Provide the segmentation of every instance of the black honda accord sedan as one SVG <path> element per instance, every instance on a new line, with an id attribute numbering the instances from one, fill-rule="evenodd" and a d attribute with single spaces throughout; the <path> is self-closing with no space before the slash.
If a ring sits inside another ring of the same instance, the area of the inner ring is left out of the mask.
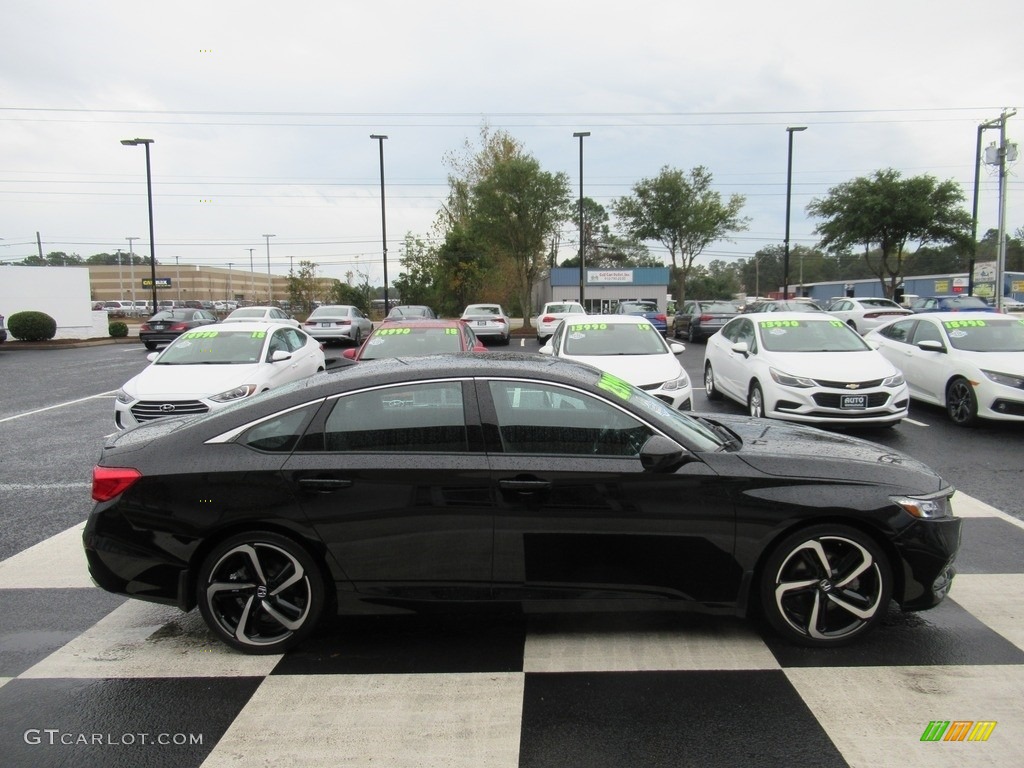
<path id="1" fill-rule="evenodd" d="M 327 611 L 379 613 L 500 601 L 524 607 L 644 609 L 693 608 L 717 613 L 758 614 L 791 642 L 830 647 L 859 638 L 877 625 L 893 599 L 906 611 L 937 605 L 950 589 L 962 523 L 951 510 L 952 487 L 922 463 L 871 442 L 778 421 L 684 414 L 609 374 L 585 366 L 533 355 L 468 353 L 363 363 L 342 373 L 324 373 L 206 416 L 162 419 L 109 437 L 93 477 L 94 508 L 83 534 L 93 580 L 108 591 L 200 611 L 213 632 L 225 643 L 247 653 L 279 653 L 303 640 Z"/>

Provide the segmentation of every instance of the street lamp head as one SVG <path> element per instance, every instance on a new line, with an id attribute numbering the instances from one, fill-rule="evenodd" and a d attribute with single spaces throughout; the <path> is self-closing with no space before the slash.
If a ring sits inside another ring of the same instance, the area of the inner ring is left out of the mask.
<path id="1" fill-rule="evenodd" d="M 388 139 L 388 135 L 373 134 L 369 137 L 374 140 L 381 140 Z"/>
<path id="2" fill-rule="evenodd" d="M 149 144 L 154 143 L 154 139 L 140 138 L 133 139 L 127 139 L 121 140 L 121 144 L 128 146 L 135 146 Z"/>
<path id="3" fill-rule="evenodd" d="M 575 132 L 573 133 L 573 137 L 581 138 L 584 137 L 589 137 L 592 133 L 588 131 L 586 132 Z"/>
<path id="4" fill-rule="evenodd" d="M 803 131 L 807 130 L 807 126 L 791 126 L 786 128 L 786 131 L 790 133 Z"/>

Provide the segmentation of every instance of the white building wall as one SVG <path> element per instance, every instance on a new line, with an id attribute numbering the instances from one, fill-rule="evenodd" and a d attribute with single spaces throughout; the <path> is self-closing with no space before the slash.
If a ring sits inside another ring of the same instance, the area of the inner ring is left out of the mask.
<path id="1" fill-rule="evenodd" d="M 104 337 L 108 336 L 105 313 L 102 318 L 95 318 L 91 308 L 89 270 L 85 267 L 46 267 L 0 266 L 0 313 L 7 318 L 20 311 L 40 311 L 52 317 L 57 324 L 56 339 L 80 339 L 95 338 L 98 333 Z"/>

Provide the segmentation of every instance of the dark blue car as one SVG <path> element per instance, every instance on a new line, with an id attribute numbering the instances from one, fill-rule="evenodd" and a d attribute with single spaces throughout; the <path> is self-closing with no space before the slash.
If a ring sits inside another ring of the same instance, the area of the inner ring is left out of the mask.
<path id="1" fill-rule="evenodd" d="M 968 312 L 994 312 L 995 308 L 990 306 L 983 300 L 977 297 L 964 295 L 947 295 L 945 296 L 936 296 L 920 297 L 913 302 L 910 308 L 914 313 L 931 312 L 959 311 Z"/>
<path id="2" fill-rule="evenodd" d="M 642 316 L 646 318 L 663 336 L 667 336 L 667 317 L 665 313 L 659 310 L 655 301 L 651 300 L 623 300 L 618 303 L 615 314 Z"/>

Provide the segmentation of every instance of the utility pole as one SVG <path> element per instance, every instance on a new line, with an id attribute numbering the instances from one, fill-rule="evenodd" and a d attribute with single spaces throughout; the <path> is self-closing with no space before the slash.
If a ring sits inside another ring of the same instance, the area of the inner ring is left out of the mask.
<path id="1" fill-rule="evenodd" d="M 999 191 L 998 238 L 997 264 L 995 290 L 995 310 L 1001 313 L 1003 304 L 1003 288 L 1006 252 L 1005 222 L 1006 216 L 1006 161 L 1015 161 L 1018 155 L 1016 144 L 1008 144 L 1006 140 L 1006 123 L 1009 118 L 1016 114 L 1016 110 L 1010 111 L 1004 110 L 999 119 L 983 124 L 983 128 L 998 127 L 1000 134 L 998 147 L 994 143 L 987 148 L 985 160 L 987 164 L 998 165 Z"/>

